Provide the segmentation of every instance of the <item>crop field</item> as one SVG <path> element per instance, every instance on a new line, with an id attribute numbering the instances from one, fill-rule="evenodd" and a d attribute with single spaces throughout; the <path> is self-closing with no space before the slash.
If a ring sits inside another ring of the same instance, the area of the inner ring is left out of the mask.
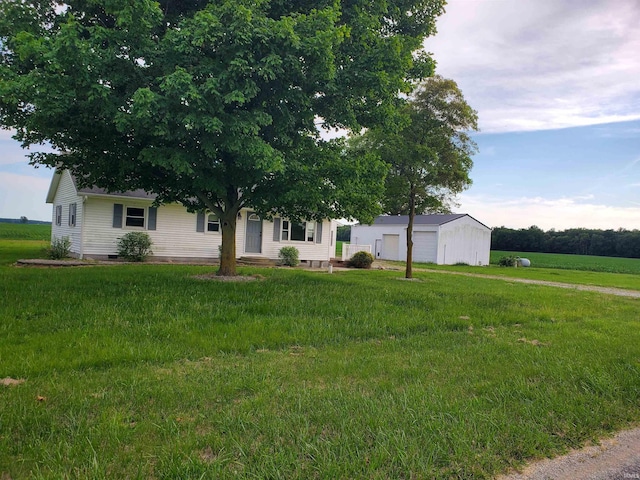
<path id="1" fill-rule="evenodd" d="M 640 259 L 578 255 L 558 254 L 527 252 L 492 251 L 490 260 L 491 264 L 497 264 L 499 259 L 504 256 L 517 256 L 530 259 L 533 267 L 542 268 L 563 269 L 574 270 L 618 273 L 640 274 Z"/>
<path id="2" fill-rule="evenodd" d="M 53 268 L 12 267 L 17 257 L 36 256 L 42 242 L 0 240 L 0 478 L 73 478 L 250 478 L 483 479 L 522 466 L 524 461 L 559 454 L 640 421 L 640 356 L 639 299 L 419 271 L 414 281 L 402 280 L 402 272 L 386 270 L 326 272 L 281 268 L 240 268 L 242 275 L 256 277 L 254 281 L 224 282 L 200 277 L 212 272 L 210 267 L 174 265 L 126 265 Z"/>
<path id="3" fill-rule="evenodd" d="M 51 238 L 51 225 L 41 224 L 30 224 L 8 223 L 0 223 L 0 239 L 23 240 L 38 240 L 49 241 Z"/>

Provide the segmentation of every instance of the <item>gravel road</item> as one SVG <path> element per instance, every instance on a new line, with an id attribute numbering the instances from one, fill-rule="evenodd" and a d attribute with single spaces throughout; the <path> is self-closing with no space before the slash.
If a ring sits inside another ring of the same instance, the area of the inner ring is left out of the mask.
<path id="1" fill-rule="evenodd" d="M 529 464 L 519 473 L 500 476 L 495 480 L 625 480 L 640 479 L 640 428 L 620 432 L 612 438 L 602 440 L 599 445 L 586 447 L 582 449 L 573 451 L 566 455 L 552 459 L 545 459 Z"/>
<path id="2" fill-rule="evenodd" d="M 627 297 L 640 298 L 640 291 L 598 286 L 565 283 L 548 281 L 517 278 L 492 275 L 450 271 L 430 269 L 419 269 L 420 271 L 434 273 L 439 273 L 466 276 L 498 280 L 514 283 L 522 283 L 548 286 L 585 291 L 591 291 L 608 294 Z"/>

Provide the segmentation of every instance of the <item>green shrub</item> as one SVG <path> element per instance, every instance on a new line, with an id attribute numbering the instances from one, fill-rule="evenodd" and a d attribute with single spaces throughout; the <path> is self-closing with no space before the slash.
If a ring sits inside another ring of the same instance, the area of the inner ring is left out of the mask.
<path id="1" fill-rule="evenodd" d="M 299 264 L 299 253 L 298 249 L 292 246 L 287 246 L 281 248 L 278 255 L 280 260 L 283 265 L 295 267 Z"/>
<path id="2" fill-rule="evenodd" d="M 140 262 L 144 261 L 152 252 L 151 248 L 152 242 L 148 234 L 144 232 L 129 232 L 118 240 L 118 255 L 129 261 Z"/>
<path id="3" fill-rule="evenodd" d="M 372 254 L 368 252 L 364 251 L 359 251 L 352 256 L 348 262 L 349 266 L 356 268 L 367 269 L 371 268 L 374 258 Z"/>
<path id="4" fill-rule="evenodd" d="M 53 238 L 50 246 L 46 250 L 46 254 L 48 258 L 56 260 L 68 258 L 70 254 L 71 242 L 68 236 L 58 238 L 58 237 Z"/>
<path id="5" fill-rule="evenodd" d="M 499 259 L 498 264 L 499 266 L 510 267 L 516 266 L 517 260 L 515 256 L 504 256 Z"/>

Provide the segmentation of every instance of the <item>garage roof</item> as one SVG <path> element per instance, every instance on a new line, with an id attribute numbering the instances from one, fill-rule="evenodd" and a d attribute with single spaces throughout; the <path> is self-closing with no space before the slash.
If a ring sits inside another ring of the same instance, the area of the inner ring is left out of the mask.
<path id="1" fill-rule="evenodd" d="M 416 215 L 414 218 L 414 225 L 441 225 L 468 215 L 466 214 L 432 214 L 430 215 Z M 374 225 L 408 225 L 408 215 L 386 216 L 378 216 L 374 221 Z"/>

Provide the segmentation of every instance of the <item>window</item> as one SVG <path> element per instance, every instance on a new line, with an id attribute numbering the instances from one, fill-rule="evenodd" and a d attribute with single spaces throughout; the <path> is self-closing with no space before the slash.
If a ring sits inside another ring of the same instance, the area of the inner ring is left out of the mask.
<path id="1" fill-rule="evenodd" d="M 315 238 L 314 239 L 315 227 L 315 222 L 307 222 L 306 227 L 306 241 L 311 242 L 313 242 Z"/>
<path id="2" fill-rule="evenodd" d="M 61 205 L 57 205 L 55 208 L 55 224 L 58 226 L 60 226 L 62 221 L 62 207 Z"/>
<path id="3" fill-rule="evenodd" d="M 305 239 L 305 225 L 303 222 L 302 224 L 292 223 L 291 226 L 291 240 L 294 241 L 304 241 Z"/>
<path id="4" fill-rule="evenodd" d="M 281 241 L 287 241 L 314 242 L 315 238 L 315 222 L 310 222 L 294 223 L 286 220 L 282 220 L 281 235 Z"/>
<path id="5" fill-rule="evenodd" d="M 215 215 L 210 213 L 207 217 L 207 231 L 210 232 L 219 232 L 220 230 L 220 223 L 219 218 Z"/>
<path id="6" fill-rule="evenodd" d="M 68 225 L 74 227 L 76 224 L 76 218 L 77 204 L 73 203 L 69 205 L 69 218 Z"/>
<path id="7" fill-rule="evenodd" d="M 145 224 L 145 208 L 135 207 L 126 207 L 126 216 L 125 225 L 129 227 L 139 227 L 144 228 Z"/>

